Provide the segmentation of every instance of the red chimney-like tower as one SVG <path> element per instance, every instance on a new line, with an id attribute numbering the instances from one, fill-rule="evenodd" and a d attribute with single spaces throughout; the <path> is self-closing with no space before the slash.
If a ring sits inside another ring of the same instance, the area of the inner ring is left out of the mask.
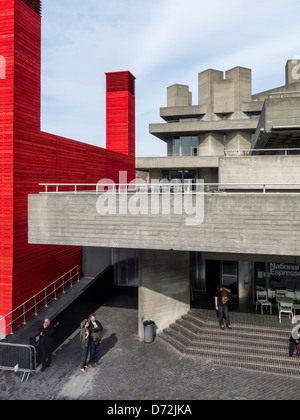
<path id="1" fill-rule="evenodd" d="M 122 72 L 114 72 L 106 73 L 106 142 L 106 148 L 126 155 L 132 158 L 135 156 L 135 77 L 128 71 Z"/>
<path id="2" fill-rule="evenodd" d="M 77 264 L 81 271 L 81 255 L 82 251 L 80 246 L 38 245 L 28 244 L 27 201 L 28 194 L 41 192 L 40 183 L 95 183 L 104 178 L 109 178 L 117 182 L 119 178 L 119 171 L 127 171 L 129 181 L 135 178 L 135 141 L 134 128 L 135 120 L 134 77 L 128 72 L 115 73 L 108 76 L 107 109 L 108 118 L 107 141 L 108 150 L 40 131 L 41 97 L 41 0 L 0 0 L 0 167 L 0 318 L 11 311 L 61 276 Z M 115 82 L 120 79 L 128 80 L 127 85 L 122 82 L 119 88 Z"/>

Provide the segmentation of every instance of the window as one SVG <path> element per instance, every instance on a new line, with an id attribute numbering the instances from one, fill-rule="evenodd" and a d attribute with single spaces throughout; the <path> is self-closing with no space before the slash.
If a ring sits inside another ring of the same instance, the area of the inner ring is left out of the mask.
<path id="1" fill-rule="evenodd" d="M 134 249 L 114 249 L 113 252 L 114 277 L 114 285 L 133 286 L 138 286 L 138 250 Z"/>
<path id="2" fill-rule="evenodd" d="M 173 156 L 197 156 L 198 152 L 198 147 L 199 143 L 198 136 L 184 136 L 182 137 L 174 138 L 173 141 Z"/>
<path id="3" fill-rule="evenodd" d="M 222 275 L 222 284 L 226 287 L 231 290 L 231 294 L 234 298 L 238 296 L 238 262 L 236 261 L 223 261 L 222 268 L 223 268 Z"/>

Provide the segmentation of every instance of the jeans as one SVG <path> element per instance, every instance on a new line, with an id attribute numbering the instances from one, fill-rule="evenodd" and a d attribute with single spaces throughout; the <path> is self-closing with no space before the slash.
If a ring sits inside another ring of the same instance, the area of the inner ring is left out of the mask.
<path id="1" fill-rule="evenodd" d="M 96 363 L 99 359 L 100 341 L 97 345 L 94 341 L 91 341 L 90 344 L 90 363 Z"/>
<path id="2" fill-rule="evenodd" d="M 224 325 L 223 318 L 225 319 L 227 327 L 230 323 L 229 314 L 228 305 L 224 305 L 226 306 L 219 306 L 218 309 L 219 324 L 220 326 Z"/>

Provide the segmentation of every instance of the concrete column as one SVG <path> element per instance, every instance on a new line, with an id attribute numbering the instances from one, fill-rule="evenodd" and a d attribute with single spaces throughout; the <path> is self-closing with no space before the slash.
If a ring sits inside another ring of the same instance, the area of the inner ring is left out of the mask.
<path id="1" fill-rule="evenodd" d="M 224 156 L 224 148 L 223 139 L 224 135 L 223 133 L 213 132 L 210 132 L 202 134 L 199 136 L 199 140 L 198 155 L 201 156 Z"/>
<path id="2" fill-rule="evenodd" d="M 185 85 L 175 84 L 167 88 L 167 107 L 186 106 L 191 106 L 192 104 L 192 94 L 189 90 L 189 86 Z"/>
<path id="3" fill-rule="evenodd" d="M 253 292 L 253 269 L 254 271 L 253 264 L 255 263 L 248 261 L 240 261 L 238 262 L 238 266 L 239 274 L 238 272 L 239 284 L 239 303 L 242 304 L 248 304 L 252 302 Z"/>
<path id="4" fill-rule="evenodd" d="M 300 57 L 298 56 L 293 59 L 287 61 L 286 66 L 286 85 L 300 81 Z"/>
<path id="5" fill-rule="evenodd" d="M 233 131 L 228 133 L 227 132 L 226 145 L 226 149 L 229 150 L 237 151 L 242 150 L 246 150 L 250 149 L 251 143 L 251 132 Z M 242 151 L 236 155 L 243 155 Z M 232 156 L 236 156 L 235 154 Z"/>
<path id="6" fill-rule="evenodd" d="M 156 333 L 161 332 L 190 310 L 190 253 L 183 251 L 139 250 L 139 298 L 138 321 L 138 333 L 140 337 L 144 338 L 144 329 L 143 322 L 146 320 L 153 320 L 157 327 Z"/>

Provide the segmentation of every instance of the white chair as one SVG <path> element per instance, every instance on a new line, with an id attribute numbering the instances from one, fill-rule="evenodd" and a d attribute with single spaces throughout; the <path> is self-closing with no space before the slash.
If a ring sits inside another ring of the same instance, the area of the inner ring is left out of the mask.
<path id="1" fill-rule="evenodd" d="M 279 307 L 279 319 L 281 324 L 281 316 L 284 315 L 288 315 L 290 320 L 291 316 L 293 321 L 293 303 L 281 303 Z"/>
<path id="2" fill-rule="evenodd" d="M 280 302 L 278 302 L 278 297 L 279 299 L 281 298 L 285 298 L 286 296 L 286 290 L 282 290 L 278 289 L 275 292 L 275 294 L 276 304 L 279 312 Z"/>
<path id="3" fill-rule="evenodd" d="M 256 301 L 256 311 L 258 308 L 258 304 L 262 305 L 261 306 L 261 314 L 263 314 L 263 307 L 265 306 L 269 307 L 270 313 L 271 315 L 272 313 L 272 305 L 270 301 L 268 300 L 268 296 L 267 291 L 261 291 L 257 290 L 256 293 L 257 300 Z"/>

